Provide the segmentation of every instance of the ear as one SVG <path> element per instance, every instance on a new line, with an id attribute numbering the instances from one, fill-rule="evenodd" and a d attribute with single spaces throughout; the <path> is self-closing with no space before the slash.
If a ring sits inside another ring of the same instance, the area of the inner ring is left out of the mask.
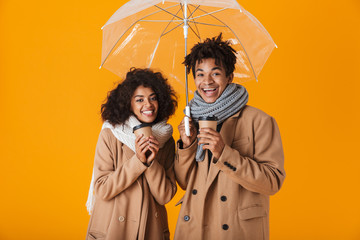
<path id="1" fill-rule="evenodd" d="M 228 84 L 232 83 L 234 75 L 234 73 L 231 73 L 228 78 Z"/>

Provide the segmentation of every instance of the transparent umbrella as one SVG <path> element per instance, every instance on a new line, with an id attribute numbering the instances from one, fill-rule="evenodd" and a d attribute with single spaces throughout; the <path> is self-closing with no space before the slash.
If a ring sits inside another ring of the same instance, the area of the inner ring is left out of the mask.
<path id="1" fill-rule="evenodd" d="M 103 36 L 101 66 L 121 77 L 132 67 L 154 68 L 163 72 L 171 82 L 175 90 L 180 91 L 184 88 L 186 95 L 186 102 L 188 106 L 188 92 L 196 89 L 192 81 L 188 82 L 186 69 L 182 63 L 186 54 L 193 45 L 209 37 L 213 37 L 222 32 L 223 38 L 232 42 L 232 47 L 236 50 L 237 60 L 234 76 L 234 81 L 239 83 L 249 80 L 256 79 L 272 51 L 276 45 L 269 34 L 259 21 L 242 7 L 234 0 L 131 0 L 116 11 L 102 28 Z M 189 115 L 189 110 L 187 106 L 185 115 Z"/>

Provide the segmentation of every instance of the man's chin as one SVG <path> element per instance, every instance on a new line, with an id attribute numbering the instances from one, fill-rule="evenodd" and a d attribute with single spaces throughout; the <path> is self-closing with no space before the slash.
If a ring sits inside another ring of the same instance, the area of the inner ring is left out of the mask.
<path id="1" fill-rule="evenodd" d="M 204 101 L 209 104 L 212 103 L 214 103 L 215 102 L 217 98 L 203 98 Z"/>

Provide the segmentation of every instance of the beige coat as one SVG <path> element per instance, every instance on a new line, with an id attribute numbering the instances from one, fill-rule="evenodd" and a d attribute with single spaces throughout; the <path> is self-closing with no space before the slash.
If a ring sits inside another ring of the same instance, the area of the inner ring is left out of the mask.
<path id="1" fill-rule="evenodd" d="M 175 175 L 180 187 L 186 190 L 182 203 L 175 233 L 175 240 L 213 240 L 229 240 L 233 239 L 256 240 L 269 238 L 269 195 L 275 194 L 280 188 L 285 177 L 283 149 L 277 124 L 273 118 L 257 109 L 246 105 L 243 110 L 230 117 L 223 123 L 220 133 L 226 145 L 216 164 L 213 157 L 209 168 L 207 153 L 203 162 L 195 162 L 195 154 L 197 146 L 197 141 L 186 149 L 178 149 L 175 164 Z"/>
<path id="2" fill-rule="evenodd" d="M 166 209 L 164 205 L 172 199 L 176 192 L 176 184 L 173 169 L 175 144 L 172 138 L 160 149 L 156 158 L 148 168 L 138 159 L 132 150 L 115 138 L 110 129 L 103 129 L 100 134 L 96 149 L 94 166 L 95 172 L 95 193 L 96 199 L 94 209 L 90 220 L 86 239 L 126 240 L 147 239 L 152 240 L 169 239 L 169 234 Z"/>

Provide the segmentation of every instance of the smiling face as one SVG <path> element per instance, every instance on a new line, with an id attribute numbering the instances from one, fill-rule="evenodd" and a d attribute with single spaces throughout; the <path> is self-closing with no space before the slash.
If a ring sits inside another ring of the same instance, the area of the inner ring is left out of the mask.
<path id="1" fill-rule="evenodd" d="M 233 74 L 227 77 L 226 76 L 225 69 L 221 66 L 215 65 L 215 59 L 211 58 L 207 58 L 209 59 L 204 59 L 200 62 L 196 63 L 195 68 L 195 83 L 197 90 L 204 101 L 208 103 L 212 103 L 216 101 L 220 97 L 222 93 L 225 89 L 228 84 L 232 82 Z"/>
<path id="2" fill-rule="evenodd" d="M 154 91 L 150 88 L 142 86 L 138 86 L 134 93 L 131 99 L 131 111 L 134 113 L 138 120 L 144 123 L 150 123 L 154 122 L 157 116 L 158 110 L 158 102 L 157 97 Z"/>

